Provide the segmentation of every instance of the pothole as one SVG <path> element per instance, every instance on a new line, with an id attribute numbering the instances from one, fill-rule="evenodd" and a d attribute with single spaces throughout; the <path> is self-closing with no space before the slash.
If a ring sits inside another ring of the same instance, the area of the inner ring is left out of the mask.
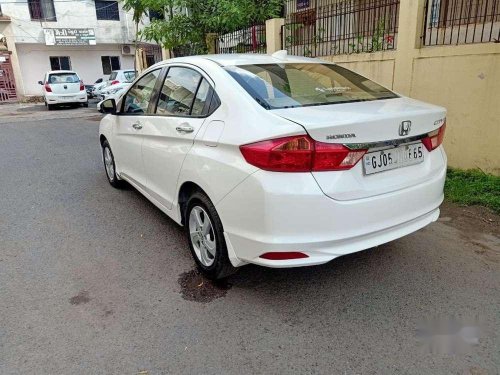
<path id="1" fill-rule="evenodd" d="M 181 287 L 181 295 L 186 300 L 197 302 L 206 303 L 225 296 L 232 285 L 225 280 L 217 281 L 212 281 L 207 279 L 197 270 L 191 270 L 180 275 L 178 281 Z"/>

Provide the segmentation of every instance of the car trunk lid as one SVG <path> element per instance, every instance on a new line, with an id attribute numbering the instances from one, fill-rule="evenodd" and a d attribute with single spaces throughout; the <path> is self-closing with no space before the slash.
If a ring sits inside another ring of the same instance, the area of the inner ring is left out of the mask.
<path id="1" fill-rule="evenodd" d="M 367 152 L 394 148 L 409 143 L 421 143 L 420 138 L 437 129 L 444 123 L 445 113 L 444 108 L 424 103 L 408 98 L 399 98 L 318 106 L 313 106 L 271 110 L 274 114 L 292 121 L 302 126 L 315 141 L 327 143 L 341 143 L 350 148 L 367 148 Z M 311 172 L 325 194 L 334 199 L 341 200 L 359 199 L 403 189 L 427 180 L 439 173 L 443 166 L 444 159 L 439 150 L 429 152 L 422 146 L 423 161 L 413 165 L 367 175 L 361 159 L 352 169 L 341 171 Z M 403 122 L 405 131 L 401 133 Z"/>

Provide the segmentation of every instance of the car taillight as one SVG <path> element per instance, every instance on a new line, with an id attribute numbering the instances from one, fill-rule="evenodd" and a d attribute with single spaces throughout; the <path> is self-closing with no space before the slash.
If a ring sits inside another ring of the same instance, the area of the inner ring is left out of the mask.
<path id="1" fill-rule="evenodd" d="M 49 84 L 47 83 L 49 82 L 45 83 L 44 87 L 46 92 L 52 92 L 52 90 Z"/>
<path id="2" fill-rule="evenodd" d="M 352 168 L 361 158 L 365 154 L 367 150 L 351 150 L 341 144 L 334 144 L 318 142 L 306 135 L 301 135 L 263 141 L 251 144 L 240 146 L 240 149 L 246 161 L 250 164 L 267 171 L 286 172 L 303 172 L 344 170 Z"/>
<path id="3" fill-rule="evenodd" d="M 445 132 L 446 124 L 445 122 L 440 128 L 428 134 L 427 138 L 422 139 L 422 143 L 424 144 L 428 151 L 431 151 L 435 149 L 441 145 L 443 141 Z"/>
<path id="4" fill-rule="evenodd" d="M 85 89 L 84 84 L 82 80 L 80 80 L 80 91 L 81 91 Z"/>
<path id="5" fill-rule="evenodd" d="M 117 84 L 121 82 L 117 80 L 113 80 L 111 83 L 111 85 Z"/>

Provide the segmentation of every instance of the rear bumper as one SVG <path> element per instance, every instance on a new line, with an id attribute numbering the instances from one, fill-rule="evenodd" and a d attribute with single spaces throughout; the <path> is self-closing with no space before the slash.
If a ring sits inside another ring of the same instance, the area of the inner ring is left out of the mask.
<path id="1" fill-rule="evenodd" d="M 69 94 L 46 94 L 45 99 L 48 105 L 49 104 L 56 104 L 79 103 L 84 103 L 88 101 L 87 92 L 85 91 L 80 91 L 79 93 Z"/>
<path id="2" fill-rule="evenodd" d="M 444 162 L 442 170 L 431 179 L 414 186 L 389 193 L 366 198 L 347 201 L 339 201 L 328 197 L 323 193 L 310 173 L 299 173 L 293 174 L 258 171 L 249 177 L 218 203 L 217 208 L 225 229 L 225 236 L 231 261 L 235 266 L 252 263 L 270 267 L 291 267 L 313 265 L 325 263 L 339 256 L 370 248 L 404 236 L 424 227 L 439 218 L 439 206 L 443 200 L 443 190 L 446 173 L 446 167 Z M 264 252 L 299 251 L 307 254 L 308 258 L 289 260 L 270 260 L 259 258 Z"/>

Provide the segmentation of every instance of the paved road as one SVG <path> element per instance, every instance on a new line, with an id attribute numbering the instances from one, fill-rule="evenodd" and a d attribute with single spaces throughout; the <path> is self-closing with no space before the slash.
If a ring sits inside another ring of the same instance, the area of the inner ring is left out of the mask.
<path id="1" fill-rule="evenodd" d="M 108 185 L 101 164 L 96 117 L 77 118 L 81 110 L 75 110 L 70 119 L 41 120 L 35 115 L 20 122 L 6 115 L 0 121 L 0 374 L 244 374 L 269 373 L 376 374 L 498 374 L 500 366 L 500 250 L 498 217 L 484 210 L 447 206 L 442 220 L 419 232 L 389 244 L 335 260 L 327 265 L 302 269 L 274 270 L 248 266 L 229 279 L 227 284 L 215 286 L 195 275 L 182 230 L 133 189 L 117 191 Z M 479 343 L 463 354 L 432 353 L 418 342 L 416 331 L 423 320 L 436 317 L 464 319 L 479 317 L 481 329 Z"/>

